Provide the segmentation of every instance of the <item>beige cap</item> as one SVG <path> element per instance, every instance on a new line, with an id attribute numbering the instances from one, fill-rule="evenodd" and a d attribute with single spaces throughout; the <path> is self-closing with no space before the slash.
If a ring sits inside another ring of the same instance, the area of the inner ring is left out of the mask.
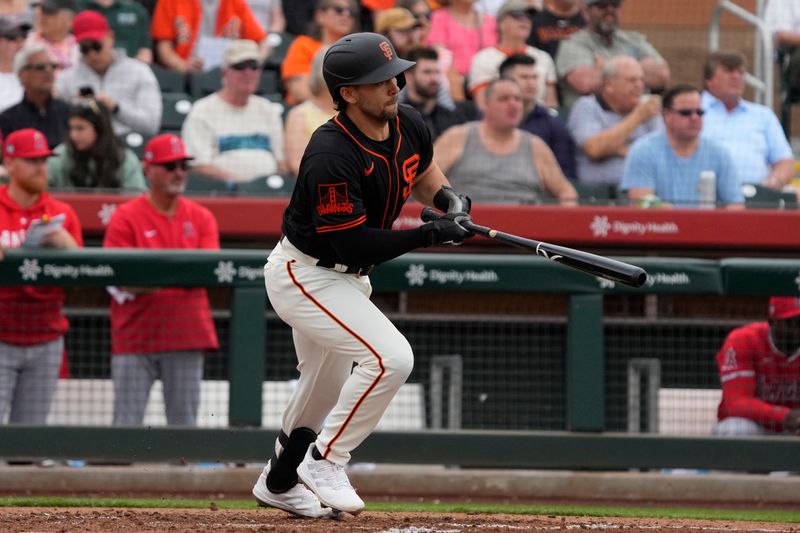
<path id="1" fill-rule="evenodd" d="M 253 40 L 235 40 L 228 44 L 225 50 L 223 60 L 223 66 L 226 67 L 249 60 L 254 60 L 261 61 L 258 45 Z"/>
<path id="2" fill-rule="evenodd" d="M 501 6 L 498 10 L 496 16 L 496 20 L 499 21 L 505 16 L 513 12 L 523 12 L 527 11 L 529 7 L 527 2 L 524 0 L 509 0 L 504 3 Z"/>
<path id="3" fill-rule="evenodd" d="M 404 8 L 397 7 L 379 11 L 376 16 L 375 25 L 375 32 L 385 34 L 389 29 L 398 30 L 407 30 L 421 25 L 411 12 Z"/>

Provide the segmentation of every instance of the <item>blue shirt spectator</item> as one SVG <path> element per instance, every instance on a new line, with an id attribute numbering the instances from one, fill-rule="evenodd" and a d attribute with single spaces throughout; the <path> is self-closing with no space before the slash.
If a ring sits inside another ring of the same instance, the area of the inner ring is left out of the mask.
<path id="1" fill-rule="evenodd" d="M 729 113 L 723 102 L 706 91 L 702 97 L 702 107 L 706 111 L 703 135 L 718 142 L 728 149 L 739 171 L 740 183 L 762 183 L 770 174 L 772 165 L 780 161 L 793 158 L 792 149 L 785 136 L 781 126 L 773 111 L 765 106 L 751 102 L 742 99 Z"/>
<path id="2" fill-rule="evenodd" d="M 564 123 L 558 116 L 554 116 L 549 109 L 537 105 L 523 120 L 518 127 L 540 137 L 551 149 L 566 177 L 573 180 L 577 178 L 575 160 L 575 145 Z"/>
<path id="3" fill-rule="evenodd" d="M 703 108 L 706 112 L 704 135 L 726 147 L 730 152 L 739 172 L 741 183 L 758 183 L 780 191 L 794 176 L 794 162 L 792 150 L 773 111 L 765 106 L 746 101 L 742 98 L 745 87 L 744 79 L 746 62 L 743 53 L 736 51 L 716 51 L 708 57 L 703 68 L 705 90 L 702 99 Z"/>
<path id="4" fill-rule="evenodd" d="M 624 173 L 620 188 L 634 202 L 646 200 L 654 194 L 660 199 L 675 207 L 714 207 L 717 203 L 732 208 L 743 208 L 743 197 L 736 168 L 727 150 L 717 143 L 701 136 L 704 112 L 701 106 L 701 96 L 698 89 L 690 85 L 680 84 L 667 90 L 663 96 L 663 112 L 664 130 L 648 134 L 633 144 L 625 160 Z M 701 197 L 699 189 L 701 173 L 712 172 L 715 178 L 711 190 L 703 184 L 704 191 L 708 196 Z"/>
<path id="5" fill-rule="evenodd" d="M 677 207 L 699 207 L 698 180 L 701 172 L 710 170 L 716 174 L 717 186 L 717 202 L 724 204 L 738 204 L 743 202 L 738 175 L 727 150 L 713 141 L 702 137 L 695 152 L 686 158 L 677 156 L 672 149 L 664 131 L 659 131 L 646 135 L 632 146 L 625 163 L 623 179 L 620 188 L 624 191 L 634 188 L 652 189 L 657 197 Z"/>

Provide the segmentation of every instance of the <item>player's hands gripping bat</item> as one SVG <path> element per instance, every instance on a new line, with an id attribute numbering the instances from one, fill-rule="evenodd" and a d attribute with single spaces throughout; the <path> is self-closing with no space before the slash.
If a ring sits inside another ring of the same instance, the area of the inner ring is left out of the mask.
<path id="1" fill-rule="evenodd" d="M 465 239 L 473 237 L 474 233 L 465 227 L 465 223 L 471 223 L 471 219 L 470 215 L 464 212 L 458 212 L 438 216 L 421 226 L 427 246 L 438 244 L 449 244 L 458 245 L 462 243 Z"/>

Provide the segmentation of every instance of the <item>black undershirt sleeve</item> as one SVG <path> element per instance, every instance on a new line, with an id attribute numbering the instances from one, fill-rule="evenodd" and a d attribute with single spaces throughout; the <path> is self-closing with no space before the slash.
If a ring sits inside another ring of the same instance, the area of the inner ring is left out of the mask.
<path id="1" fill-rule="evenodd" d="M 368 266 L 379 264 L 404 254 L 410 251 L 427 245 L 423 231 L 419 228 L 404 230 L 385 230 L 367 227 L 365 223 L 353 228 L 329 233 L 328 237 L 342 264 L 359 267 Z"/>

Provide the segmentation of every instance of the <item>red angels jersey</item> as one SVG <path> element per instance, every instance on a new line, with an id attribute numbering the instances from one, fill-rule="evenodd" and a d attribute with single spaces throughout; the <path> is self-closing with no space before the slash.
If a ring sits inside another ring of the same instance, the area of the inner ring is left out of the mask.
<path id="1" fill-rule="evenodd" d="M 783 430 L 782 422 L 788 412 L 794 408 L 800 408 L 800 351 L 788 356 L 779 351 L 773 344 L 769 335 L 769 325 L 765 322 L 747 324 L 730 332 L 716 358 L 720 374 L 723 397 L 718 409 L 718 420 L 730 417 L 742 417 L 751 419 L 762 424 L 769 430 L 778 432 Z"/>
<path id="2" fill-rule="evenodd" d="M 141 294 L 121 302 L 116 298 L 111 299 L 112 354 L 136 354 L 185 350 L 218 350 L 218 342 L 206 290 L 202 288 L 165 288 Z M 188 199 L 180 198 L 174 215 L 169 217 L 154 209 L 146 193 L 119 206 L 109 222 L 104 239 L 104 247 L 113 248 L 180 249 L 219 249 L 218 226 L 213 214 L 206 208 Z"/>
<path id="3" fill-rule="evenodd" d="M 0 286 L 0 342 L 21 346 L 29 346 L 51 341 L 64 335 L 68 329 L 68 322 L 62 311 L 64 296 L 63 288 L 57 287 L 30 286 Z M 80 222 L 73 209 L 67 204 L 54 199 L 46 192 L 41 193 L 36 203 L 26 209 L 20 206 L 8 196 L 8 185 L 0 186 L 0 248 L 20 248 L 26 237 L 28 228 L 34 220 L 65 214 L 64 227 L 72 236 L 80 247 L 83 243 Z"/>

